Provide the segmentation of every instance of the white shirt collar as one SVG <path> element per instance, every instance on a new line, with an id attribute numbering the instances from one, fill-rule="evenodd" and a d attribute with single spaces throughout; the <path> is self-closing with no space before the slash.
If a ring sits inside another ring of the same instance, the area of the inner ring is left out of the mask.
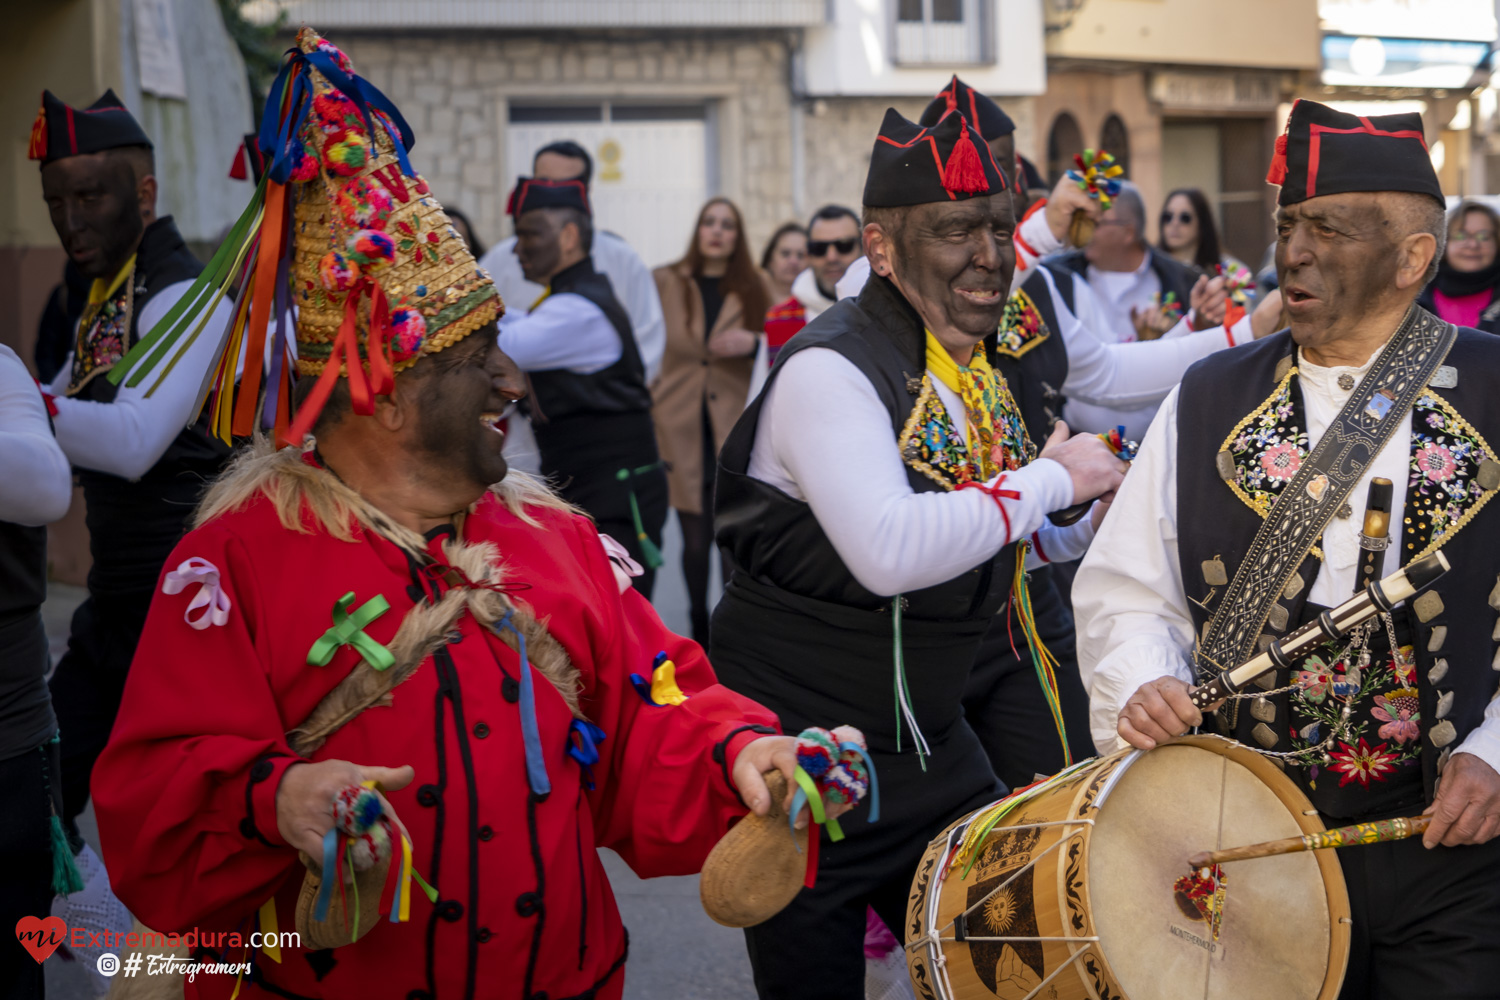
<path id="1" fill-rule="evenodd" d="M 1316 365 L 1307 359 L 1299 347 L 1297 367 L 1304 392 L 1313 391 L 1326 398 L 1342 401 L 1346 399 L 1369 371 L 1384 344 L 1361 366 L 1337 366 L 1327 367 Z M 1339 379 L 1346 376 L 1352 380 L 1346 388 L 1341 387 Z"/>

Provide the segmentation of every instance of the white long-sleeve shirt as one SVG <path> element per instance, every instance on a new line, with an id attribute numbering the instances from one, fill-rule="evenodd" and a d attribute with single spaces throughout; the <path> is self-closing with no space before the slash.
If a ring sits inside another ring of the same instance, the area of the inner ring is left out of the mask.
<path id="1" fill-rule="evenodd" d="M 113 402 L 105 403 L 62 396 L 71 376 L 73 357 L 71 351 L 51 386 L 57 411 L 54 422 L 58 442 L 73 465 L 137 480 L 154 466 L 178 434 L 194 419 L 199 392 L 216 355 L 225 328 L 232 318 L 233 303 L 225 296 L 170 376 L 148 397 L 158 375 L 154 372 L 133 388 L 121 385 Z M 139 310 L 137 328 L 143 338 L 189 290 L 193 282 L 186 279 L 163 288 Z"/>
<path id="2" fill-rule="evenodd" d="M 648 383 L 654 381 L 660 369 L 666 341 L 665 323 L 657 289 L 650 270 L 630 245 L 613 233 L 596 229 L 591 254 L 594 270 L 608 277 L 617 298 L 629 317 Z M 490 275 L 505 304 L 507 316 L 524 316 L 546 289 L 525 279 L 514 251 L 516 238 L 510 237 L 486 252 L 479 263 Z"/>
<path id="3" fill-rule="evenodd" d="M 547 296 L 531 313 L 513 316 L 508 313 L 500 320 L 499 346 L 524 371 L 566 370 L 589 375 L 617 362 L 624 351 L 620 336 L 599 305 L 573 292 Z"/>
<path id="4" fill-rule="evenodd" d="M 1193 363 L 1221 349 L 1246 343 L 1254 339 L 1248 313 L 1227 332 L 1222 326 L 1199 332 L 1192 331 L 1186 318 L 1173 328 L 1172 335 L 1155 341 L 1122 343 L 1096 333 L 1089 325 L 1099 313 L 1097 299 L 1085 280 L 1072 280 L 1075 311 L 1069 309 L 1058 289 L 1059 277 L 1037 263 L 1040 256 L 1062 247 L 1046 225 L 1045 212 L 1036 210 L 1021 225 L 1016 243 L 1017 265 L 1012 282 L 1012 293 L 1038 271 L 1050 290 L 1059 328 L 1054 333 L 1063 339 L 1069 358 L 1068 374 L 1059 391 L 1070 400 L 1065 414 L 1071 429 L 1102 432 L 1124 423 L 1128 440 L 1143 436 L 1157 405 Z M 866 257 L 855 261 L 837 287 L 840 298 L 858 294 L 871 273 Z M 1094 405 L 1087 416 L 1099 419 L 1075 421 L 1074 400 Z M 1102 423 L 1116 413 L 1130 418 Z"/>
<path id="5" fill-rule="evenodd" d="M 72 496 L 70 467 L 49 426 L 47 410 L 37 385 L 23 362 L 9 347 L 0 344 L 0 470 L 0 521 L 29 526 L 40 526 L 61 519 L 67 512 Z"/>
<path id="6" fill-rule="evenodd" d="M 789 359 L 766 394 L 748 467 L 750 475 L 808 503 L 838 554 L 860 584 L 876 594 L 888 596 L 929 587 L 951 579 L 993 557 L 1009 541 L 1034 538 L 1028 565 L 1078 558 L 1094 534 L 1089 517 L 1063 530 L 1046 521 L 1046 514 L 1073 503 L 1072 479 L 1062 465 L 1044 458 L 1004 476 L 1004 489 L 1020 492 L 1020 499 L 1002 499 L 1010 527 L 991 497 L 977 490 L 913 492 L 886 411 L 873 386 L 854 364 L 828 348 L 807 348 Z M 939 397 L 960 428 L 966 422 L 961 401 L 934 377 Z"/>
<path id="7" fill-rule="evenodd" d="M 1179 567 L 1175 476 L 1178 392 L 1174 390 L 1163 404 L 1108 515 L 1074 582 L 1073 599 L 1077 623 L 1079 671 L 1090 694 L 1091 735 L 1101 753 L 1116 749 L 1119 711 L 1142 684 L 1165 675 L 1192 682 L 1190 659 L 1195 637 Z M 1370 478 L 1380 476 L 1393 482 L 1392 511 L 1404 509 L 1412 416 L 1408 415 L 1350 493 L 1351 518 L 1333 518 L 1323 536 L 1323 555 L 1307 600 L 1325 606 L 1335 606 L 1353 595 L 1359 551 L 1358 540 Z M 1310 448 L 1314 448 L 1355 389 L 1339 389 L 1339 375 L 1351 375 L 1358 386 L 1374 357 L 1363 366 L 1323 368 L 1300 358 L 1298 365 Z M 1484 721 L 1455 751 L 1472 753 L 1500 771 L 1500 702 L 1488 706 Z M 1401 518 L 1391 517 L 1392 552 L 1401 552 Z M 1225 489 L 1223 503 L 1240 503 Z"/>

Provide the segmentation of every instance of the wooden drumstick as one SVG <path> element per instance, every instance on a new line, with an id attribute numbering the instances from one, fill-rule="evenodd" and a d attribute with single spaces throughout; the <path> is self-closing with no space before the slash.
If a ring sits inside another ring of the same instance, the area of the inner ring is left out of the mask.
<path id="1" fill-rule="evenodd" d="M 1425 833 L 1433 817 L 1424 815 L 1411 818 L 1397 818 L 1351 825 L 1296 837 L 1210 852 L 1199 852 L 1188 859 L 1189 866 L 1195 870 L 1223 863 L 1316 850 L 1368 844 L 1404 839 Z"/>
<path id="2" fill-rule="evenodd" d="M 1240 690 L 1260 676 L 1277 668 L 1290 669 L 1294 662 L 1324 643 L 1338 639 L 1357 625 L 1383 612 L 1390 612 L 1396 604 L 1406 600 L 1433 583 L 1451 568 L 1442 551 L 1436 551 L 1379 581 L 1371 581 L 1354 598 L 1327 612 L 1281 639 L 1272 642 L 1267 649 L 1238 667 L 1221 672 L 1218 677 L 1189 692 L 1193 705 L 1201 710 Z"/>

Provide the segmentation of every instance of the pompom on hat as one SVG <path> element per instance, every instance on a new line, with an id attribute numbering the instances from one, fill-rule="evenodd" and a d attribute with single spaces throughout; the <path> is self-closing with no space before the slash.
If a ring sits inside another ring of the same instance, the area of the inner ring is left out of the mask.
<path id="1" fill-rule="evenodd" d="M 1268 183 L 1281 185 L 1277 203 L 1285 207 L 1319 196 L 1350 192 L 1398 191 L 1426 194 L 1445 204 L 1444 196 L 1430 157 L 1419 113 L 1372 116 L 1355 116 L 1312 101 L 1298 99 L 1290 112 L 1285 133 L 1276 140 L 1274 155 L 1266 178 Z"/>
<path id="2" fill-rule="evenodd" d="M 969 123 L 960 110 L 946 111 L 936 124 L 926 128 L 904 118 L 896 109 L 888 109 L 873 148 L 863 199 L 864 207 L 899 207 L 1001 194 L 1007 186 L 983 137 Z"/>
<path id="3" fill-rule="evenodd" d="M 494 321 L 504 311 L 500 296 L 407 156 L 414 139 L 398 109 L 375 87 L 355 73 L 347 56 L 308 27 L 302 28 L 271 89 L 255 144 L 264 155 L 265 173 L 249 207 L 184 300 L 185 307 L 168 314 L 110 373 L 113 382 L 136 385 L 168 359 L 171 346 L 196 337 L 227 287 L 236 280 L 244 291 L 199 398 L 210 408 L 212 431 L 225 440 L 275 426 L 277 444 L 301 444 L 341 377 L 347 378 L 354 412 L 372 414 L 376 395 L 391 393 L 396 374 Z M 318 380 L 297 413 L 290 413 L 292 366 L 298 376 Z M 296 308 L 294 354 L 284 319 Z M 236 387 L 235 368 L 243 345 L 244 373 Z M 182 345 L 155 379 L 168 375 Z M 268 335 L 272 338 L 269 365 L 263 363 Z"/>
<path id="4" fill-rule="evenodd" d="M 1013 134 L 1015 130 L 1015 123 L 995 101 L 972 88 L 955 75 L 947 86 L 935 96 L 923 112 L 918 123 L 925 127 L 935 126 L 948 111 L 957 110 L 975 127 L 987 142 Z"/>

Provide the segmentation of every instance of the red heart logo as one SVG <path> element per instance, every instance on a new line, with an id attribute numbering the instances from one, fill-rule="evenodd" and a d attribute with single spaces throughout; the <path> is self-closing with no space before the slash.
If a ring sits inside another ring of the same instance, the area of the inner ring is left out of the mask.
<path id="1" fill-rule="evenodd" d="M 65 940 L 67 935 L 67 925 L 61 917 L 51 916 L 44 919 L 32 916 L 23 916 L 16 925 L 16 934 L 20 942 L 32 955 L 39 964 L 52 954 Z"/>

